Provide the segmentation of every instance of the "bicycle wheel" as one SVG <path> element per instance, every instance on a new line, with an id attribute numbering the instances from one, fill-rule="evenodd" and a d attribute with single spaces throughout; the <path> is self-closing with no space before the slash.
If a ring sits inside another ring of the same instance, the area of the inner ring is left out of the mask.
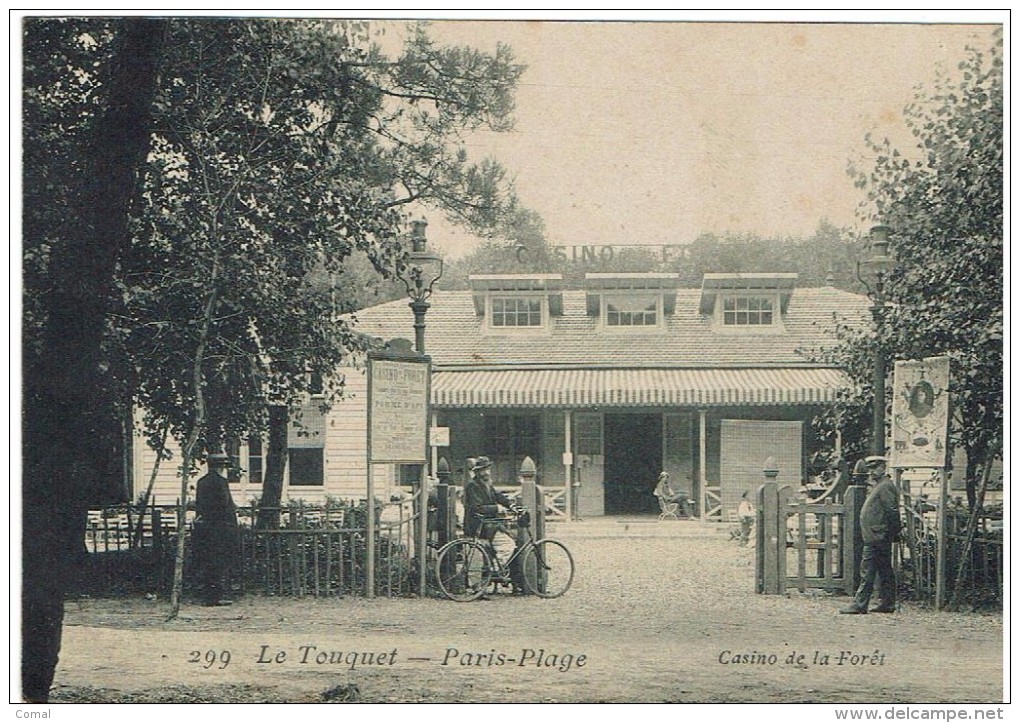
<path id="1" fill-rule="evenodd" d="M 563 544 L 555 540 L 545 539 L 536 542 L 527 552 L 524 559 L 524 581 L 529 592 L 544 598 L 555 598 L 564 594 L 571 586 L 574 574 L 574 564 L 571 553 Z"/>
<path id="2" fill-rule="evenodd" d="M 462 538 L 450 542 L 440 550 L 436 562 L 436 576 L 440 589 L 450 599 L 461 602 L 471 601 L 484 594 L 491 580 L 492 574 L 492 565 L 488 554 L 482 545 L 471 539 Z"/>

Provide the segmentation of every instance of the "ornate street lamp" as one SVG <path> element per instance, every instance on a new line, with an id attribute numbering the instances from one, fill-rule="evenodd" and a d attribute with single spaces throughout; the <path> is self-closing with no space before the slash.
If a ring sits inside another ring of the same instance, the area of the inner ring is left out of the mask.
<path id="1" fill-rule="evenodd" d="M 876 342 L 873 361 L 873 413 L 872 454 L 884 456 L 886 435 L 885 420 L 885 401 L 886 362 L 882 346 L 887 305 L 886 292 L 886 283 L 888 274 L 895 266 L 895 260 L 888 254 L 890 227 L 879 224 L 870 230 L 870 241 L 871 257 L 864 261 L 857 262 L 857 277 L 866 288 L 872 303 L 870 309 L 876 328 Z"/>
<path id="2" fill-rule="evenodd" d="M 408 266 L 397 275 L 405 285 L 410 302 L 409 306 L 414 314 L 415 350 L 420 354 L 425 354 L 425 316 L 430 306 L 429 299 L 433 292 L 434 286 L 443 275 L 443 258 L 426 250 L 426 234 L 427 220 L 421 219 L 412 221 L 412 251 L 409 255 Z"/>

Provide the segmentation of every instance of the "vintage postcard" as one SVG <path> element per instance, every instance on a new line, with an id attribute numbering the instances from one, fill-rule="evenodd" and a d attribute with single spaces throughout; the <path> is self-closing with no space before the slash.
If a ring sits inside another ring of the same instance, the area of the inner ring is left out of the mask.
<path id="1" fill-rule="evenodd" d="M 402 17 L 19 15 L 12 32 L 21 44 L 24 489 L 15 525 L 22 530 L 20 650 L 12 644 L 12 696 L 21 717 L 61 718 L 66 703 L 693 703 L 696 718 L 729 704 L 823 704 L 839 717 L 1000 719 L 1011 694 L 1005 674 L 1002 389 L 1002 71 L 1008 26 L 1001 14 L 848 16 L 816 14 Z"/>

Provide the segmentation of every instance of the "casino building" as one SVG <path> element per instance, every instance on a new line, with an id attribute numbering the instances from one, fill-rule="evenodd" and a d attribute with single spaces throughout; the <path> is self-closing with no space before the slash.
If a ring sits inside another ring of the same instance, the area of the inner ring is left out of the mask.
<path id="1" fill-rule="evenodd" d="M 449 447 L 433 448 L 433 459 L 444 455 L 456 471 L 467 457 L 485 455 L 492 458 L 496 485 L 513 487 L 522 459 L 532 457 L 551 506 L 566 514 L 571 504 L 582 517 L 658 512 L 653 490 L 659 470 L 669 471 L 676 489 L 686 489 L 697 502 L 699 513 L 712 519 L 735 507 L 742 492 L 758 485 L 764 460 L 771 456 L 778 462 L 780 481 L 799 486 L 808 472 L 807 459 L 819 446 L 810 421 L 849 382 L 842 371 L 817 361 L 819 350 L 834 343 L 836 325 L 867 325 L 869 299 L 830 287 L 799 288 L 796 273 L 705 274 L 701 288 L 680 288 L 673 274 L 590 273 L 570 285 L 558 274 L 472 276 L 468 291 L 435 291 L 427 317 L 427 350 L 432 359 L 431 426 L 448 429 Z M 292 430 L 285 498 L 364 497 L 366 488 L 367 384 L 363 369 L 343 369 L 348 398 L 323 415 L 312 398 L 301 416 L 303 432 Z M 356 330 L 383 339 L 411 336 L 413 318 L 405 299 L 356 311 Z M 263 445 L 255 438 L 241 449 L 242 476 L 235 495 L 240 503 L 259 495 Z M 375 490 L 397 485 L 413 471 L 373 467 Z M 153 453 L 136 454 L 135 479 L 148 479 Z M 172 469 L 157 486 L 158 502 L 172 502 L 165 493 L 176 489 Z"/>

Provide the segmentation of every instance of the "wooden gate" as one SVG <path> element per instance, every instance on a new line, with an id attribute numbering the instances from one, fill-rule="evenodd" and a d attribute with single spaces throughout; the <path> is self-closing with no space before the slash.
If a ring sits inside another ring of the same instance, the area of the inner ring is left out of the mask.
<path id="1" fill-rule="evenodd" d="M 865 489 L 857 487 L 848 488 L 844 502 L 835 504 L 832 500 L 816 503 L 792 499 L 792 488 L 769 481 L 759 487 L 757 495 L 756 591 L 762 594 L 783 594 L 792 587 L 803 592 L 808 589 L 838 590 L 852 595 L 859 582 L 858 560 L 861 543 L 858 521 Z"/>

